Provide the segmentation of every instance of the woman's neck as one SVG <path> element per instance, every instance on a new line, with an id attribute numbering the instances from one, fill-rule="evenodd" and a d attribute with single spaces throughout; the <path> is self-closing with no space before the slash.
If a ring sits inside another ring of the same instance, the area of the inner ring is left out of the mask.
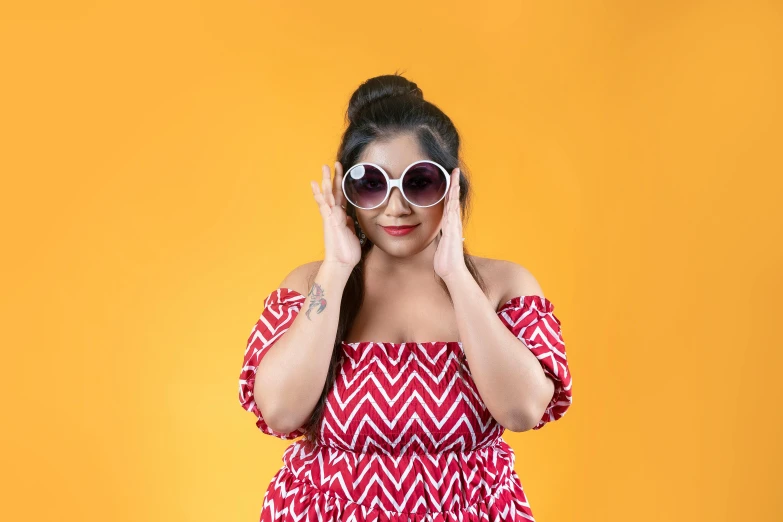
<path id="1" fill-rule="evenodd" d="M 371 276 L 405 280 L 425 278 L 431 278 L 434 273 L 434 256 L 436 248 L 434 240 L 423 250 L 415 254 L 404 256 L 395 256 L 383 250 L 376 245 L 372 246 L 365 259 L 365 273 Z"/>

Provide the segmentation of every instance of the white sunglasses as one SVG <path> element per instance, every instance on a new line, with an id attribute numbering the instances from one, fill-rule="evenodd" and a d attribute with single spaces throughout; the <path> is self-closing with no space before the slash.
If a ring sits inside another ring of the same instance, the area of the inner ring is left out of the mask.
<path id="1" fill-rule="evenodd" d="M 342 185 L 343 192 L 347 200 L 356 207 L 367 210 L 373 209 L 383 205 L 390 195 L 392 188 L 397 187 L 405 199 L 413 206 L 425 208 L 435 205 L 445 198 L 450 185 L 450 176 L 444 167 L 434 161 L 426 160 L 419 160 L 406 167 L 399 179 L 392 179 L 381 166 L 373 163 L 359 163 L 351 167 L 343 176 Z"/>

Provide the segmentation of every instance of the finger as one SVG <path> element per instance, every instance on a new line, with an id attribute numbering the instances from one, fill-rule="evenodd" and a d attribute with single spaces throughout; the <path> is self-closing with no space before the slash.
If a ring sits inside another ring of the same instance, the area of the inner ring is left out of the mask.
<path id="1" fill-rule="evenodd" d="M 446 228 L 448 224 L 448 219 L 449 209 L 448 206 L 445 210 L 441 219 L 439 228 L 441 232 Z"/>
<path id="2" fill-rule="evenodd" d="M 323 218 L 327 218 L 331 213 L 331 209 L 324 199 L 323 195 L 320 191 L 318 185 L 315 181 L 310 181 L 316 203 L 318 204 L 319 210 Z"/>
<path id="3" fill-rule="evenodd" d="M 322 172 L 321 191 L 327 204 L 331 207 L 329 199 L 329 194 L 331 194 L 331 181 L 330 176 L 331 176 L 329 167 L 326 165 L 322 165 Z"/>
<path id="4" fill-rule="evenodd" d="M 329 183 L 328 190 L 325 194 L 326 199 L 330 206 L 333 207 L 335 206 L 334 187 L 334 179 L 332 178 L 330 169 L 327 166 L 327 170 L 328 174 L 327 176 Z"/>
<path id="5" fill-rule="evenodd" d="M 459 185 L 460 171 L 458 167 L 454 173 L 454 184 L 453 201 L 454 209 L 455 213 L 459 213 L 459 193 L 460 189 Z"/>
<path id="6" fill-rule="evenodd" d="M 455 183 L 454 180 L 453 170 L 450 174 L 448 195 L 447 200 L 446 211 L 450 211 L 451 209 L 451 204 L 453 200 L 454 186 Z"/>
<path id="7" fill-rule="evenodd" d="M 342 188 L 343 176 L 343 169 L 341 164 L 338 160 L 335 164 L 335 188 L 334 186 L 335 203 L 341 207 L 345 205 L 345 200 Z"/>
<path id="8" fill-rule="evenodd" d="M 450 175 L 450 182 L 449 186 L 447 202 L 445 210 L 447 214 L 453 212 L 454 188 L 455 188 L 454 171 Z"/>

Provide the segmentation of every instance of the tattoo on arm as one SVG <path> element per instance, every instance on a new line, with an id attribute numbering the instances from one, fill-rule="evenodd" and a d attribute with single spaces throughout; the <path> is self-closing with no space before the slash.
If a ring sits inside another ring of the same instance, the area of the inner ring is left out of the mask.
<path id="1" fill-rule="evenodd" d="M 310 313 L 314 308 L 319 315 L 325 308 L 327 303 L 325 297 L 323 288 L 318 283 L 314 283 L 308 294 L 310 297 L 310 302 L 305 315 L 311 320 Z"/>

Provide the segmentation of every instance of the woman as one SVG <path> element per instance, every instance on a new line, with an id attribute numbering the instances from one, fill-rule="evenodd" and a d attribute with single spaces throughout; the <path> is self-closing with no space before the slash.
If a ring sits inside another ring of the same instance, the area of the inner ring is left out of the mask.
<path id="1" fill-rule="evenodd" d="M 283 520 L 479 521 L 534 520 L 514 467 L 514 451 L 501 439 L 502 431 L 536 429 L 563 416 L 571 403 L 571 381 L 558 318 L 531 273 L 515 263 L 471 256 L 464 247 L 462 216 L 469 200 L 469 183 L 459 167 L 459 136 L 449 117 L 425 99 L 416 84 L 398 75 L 383 75 L 364 82 L 351 97 L 333 184 L 329 167 L 324 166 L 321 186 L 310 182 L 324 225 L 325 259 L 296 267 L 264 301 L 264 310 L 248 339 L 238 392 L 242 406 L 256 415 L 259 430 L 285 440 L 306 435 L 285 449 L 282 466 L 265 492 L 260 522 Z"/>

